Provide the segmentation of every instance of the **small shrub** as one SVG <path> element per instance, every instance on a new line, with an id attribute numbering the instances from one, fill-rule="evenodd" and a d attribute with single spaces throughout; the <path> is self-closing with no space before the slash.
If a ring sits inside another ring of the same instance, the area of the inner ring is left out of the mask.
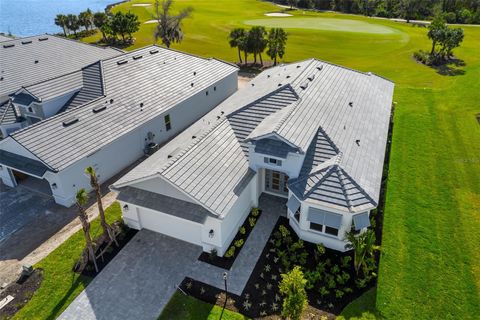
<path id="1" fill-rule="evenodd" d="M 241 228 L 240 226 L 239 232 L 240 234 L 245 235 L 246 233 L 246 229 L 243 225 Z"/>
<path id="2" fill-rule="evenodd" d="M 255 208 L 252 208 L 251 212 L 253 217 L 258 217 L 258 216 L 260 212 L 258 208 L 257 207 L 253 207 Z"/>
<path id="3" fill-rule="evenodd" d="M 284 225 L 280 225 L 279 228 L 280 233 L 283 238 L 286 238 L 290 236 L 290 232 Z"/>
<path id="4" fill-rule="evenodd" d="M 218 255 L 218 253 L 216 249 L 214 248 L 210 250 L 209 256 L 210 260 L 211 260 L 215 259 Z"/>
<path id="5" fill-rule="evenodd" d="M 329 290 L 325 287 L 321 287 L 319 293 L 320 291 L 320 295 L 323 296 L 323 297 L 328 295 L 329 294 Z"/>
<path id="6" fill-rule="evenodd" d="M 331 270 L 332 273 L 334 274 L 338 274 L 340 271 L 340 269 L 338 265 L 334 265 Z"/>
<path id="7" fill-rule="evenodd" d="M 227 251 L 225 254 L 226 259 L 227 258 L 230 258 L 234 256 L 236 248 L 235 246 L 231 246 Z"/>
<path id="8" fill-rule="evenodd" d="M 415 59 L 416 60 L 426 65 L 431 65 L 432 62 L 431 57 L 429 53 L 422 50 L 420 50 L 415 52 L 414 52 L 413 56 Z"/>
<path id="9" fill-rule="evenodd" d="M 341 298 L 344 296 L 344 292 L 342 290 L 338 289 L 336 291 L 335 289 L 335 294 L 336 298 L 340 299 Z"/>
<path id="10" fill-rule="evenodd" d="M 282 280 L 279 286 L 280 293 L 284 296 L 284 299 L 282 309 L 282 316 L 288 319 L 296 320 L 300 319 L 301 315 L 308 303 L 307 295 L 305 290 L 305 286 L 307 283 L 301 270 L 297 265 L 292 271 L 286 274 L 281 274 Z"/>
<path id="11" fill-rule="evenodd" d="M 319 255 L 323 255 L 324 254 L 326 250 L 324 245 L 322 244 L 324 243 L 320 243 L 316 245 L 317 249 L 317 253 L 318 251 Z"/>
<path id="12" fill-rule="evenodd" d="M 253 228 L 255 226 L 256 222 L 256 218 L 252 217 L 251 217 L 248 219 L 250 227 Z"/>
<path id="13" fill-rule="evenodd" d="M 236 240 L 234 243 L 235 247 L 239 248 L 243 246 L 244 242 L 244 239 L 238 239 L 240 240 Z"/>
<path id="14" fill-rule="evenodd" d="M 352 256 L 345 256 L 341 258 L 341 262 L 342 268 L 348 268 L 350 264 L 352 258 L 350 257 Z"/>

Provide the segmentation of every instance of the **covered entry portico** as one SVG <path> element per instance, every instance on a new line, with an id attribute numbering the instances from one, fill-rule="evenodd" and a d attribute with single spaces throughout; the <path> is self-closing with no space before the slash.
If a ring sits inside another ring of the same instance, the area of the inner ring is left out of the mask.
<path id="1" fill-rule="evenodd" d="M 265 183 L 264 187 L 266 192 L 274 194 L 283 197 L 288 197 L 288 191 L 287 184 L 289 179 L 288 175 L 282 172 L 274 170 L 268 169 L 264 169 L 264 179 Z"/>

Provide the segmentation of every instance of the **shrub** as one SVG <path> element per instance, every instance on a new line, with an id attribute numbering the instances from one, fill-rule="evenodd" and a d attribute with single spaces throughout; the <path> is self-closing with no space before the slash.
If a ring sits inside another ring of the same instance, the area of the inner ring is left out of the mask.
<path id="1" fill-rule="evenodd" d="M 279 228 L 280 233 L 282 237 L 282 238 L 286 238 L 290 236 L 290 232 L 284 225 L 280 225 Z"/>
<path id="2" fill-rule="evenodd" d="M 227 258 L 230 258 L 234 256 L 235 252 L 235 248 L 236 250 L 235 246 L 231 246 L 227 251 L 225 254 L 226 259 Z"/>
<path id="3" fill-rule="evenodd" d="M 253 217 L 258 217 L 259 213 L 260 213 L 258 208 L 257 207 L 253 207 L 255 208 L 252 208 L 251 212 Z"/>
<path id="4" fill-rule="evenodd" d="M 321 255 L 323 255 L 324 254 L 326 250 L 324 245 L 322 244 L 324 243 L 320 243 L 316 245 L 317 249 L 317 252 Z"/>
<path id="5" fill-rule="evenodd" d="M 336 298 L 340 299 L 341 298 L 344 296 L 344 292 L 342 290 L 338 289 L 336 291 L 335 289 L 335 294 Z"/>
<path id="6" fill-rule="evenodd" d="M 240 226 L 239 232 L 240 234 L 245 235 L 246 233 L 246 229 L 243 225 L 241 228 Z"/>
<path id="7" fill-rule="evenodd" d="M 244 239 L 238 239 L 240 240 L 236 240 L 234 243 L 235 247 L 239 248 L 243 246 L 244 242 Z"/>
<path id="8" fill-rule="evenodd" d="M 429 53 L 422 50 L 421 50 L 414 52 L 413 56 L 415 60 L 422 63 L 426 65 L 431 65 L 432 63 L 432 59 L 430 54 Z"/>
<path id="9" fill-rule="evenodd" d="M 307 281 L 304 276 L 299 266 L 295 266 L 292 271 L 286 274 L 281 274 L 282 280 L 279 286 L 280 293 L 284 296 L 284 299 L 282 309 L 282 316 L 283 316 L 289 319 L 296 320 L 300 319 L 302 313 L 306 306 L 308 302 L 306 293 L 305 288 Z"/>
<path id="10" fill-rule="evenodd" d="M 319 293 L 320 291 L 320 295 L 323 296 L 327 296 L 329 294 L 329 290 L 325 287 L 321 287 Z"/>
<path id="11" fill-rule="evenodd" d="M 444 17 L 448 24 L 449 23 L 455 23 L 457 19 L 455 12 L 449 12 L 445 14 Z"/>
<path id="12" fill-rule="evenodd" d="M 256 222 L 256 218 L 252 217 L 251 217 L 248 219 L 250 227 L 253 228 L 255 226 Z"/>

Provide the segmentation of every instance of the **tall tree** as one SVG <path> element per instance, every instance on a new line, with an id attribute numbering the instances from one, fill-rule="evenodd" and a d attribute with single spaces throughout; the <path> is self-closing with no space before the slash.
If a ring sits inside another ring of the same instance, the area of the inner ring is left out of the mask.
<path id="1" fill-rule="evenodd" d="M 103 207 L 102 198 L 100 187 L 97 177 L 96 173 L 93 167 L 86 167 L 85 172 L 90 178 L 90 184 L 95 192 L 99 213 L 101 225 L 103 230 L 104 237 L 110 241 L 114 242 L 118 245 L 116 238 L 114 229 L 107 223 L 105 216 L 105 212 Z"/>
<path id="2" fill-rule="evenodd" d="M 299 0 L 287 0 L 288 4 L 290 5 L 290 9 L 293 9 L 297 4 Z"/>
<path id="3" fill-rule="evenodd" d="M 182 21 L 186 18 L 190 16 L 193 9 L 192 7 L 187 7 L 181 10 L 178 14 L 174 15 L 170 13 L 173 2 L 173 0 L 162 0 L 161 4 L 159 0 L 155 0 L 155 13 L 154 18 L 158 23 L 156 27 L 154 32 L 155 40 L 161 39 L 163 44 L 169 49 L 172 43 L 180 43 L 183 39 Z"/>
<path id="4" fill-rule="evenodd" d="M 126 43 L 126 37 L 128 34 L 131 39 L 132 37 L 132 33 L 138 31 L 140 23 L 138 20 L 138 16 L 129 12 L 125 14 L 122 12 L 118 12 L 113 15 L 110 23 L 113 34 L 119 34 L 121 37 L 123 42 Z"/>
<path id="5" fill-rule="evenodd" d="M 241 52 L 242 44 L 246 41 L 247 33 L 244 28 L 235 28 L 230 32 L 229 37 L 229 41 L 230 47 L 239 49 L 238 50 L 239 63 L 243 63 L 242 62 Z"/>
<path id="6" fill-rule="evenodd" d="M 277 57 L 282 59 L 285 53 L 285 49 L 287 38 L 287 33 L 281 28 L 272 28 L 269 33 L 268 38 L 268 46 L 267 53 L 274 62 L 275 66 L 277 63 Z"/>
<path id="7" fill-rule="evenodd" d="M 103 27 L 109 22 L 109 18 L 107 14 L 103 12 L 96 12 L 93 17 L 93 23 L 96 28 L 99 29 L 102 34 L 103 41 L 106 41 L 106 35 L 105 30 Z"/>
<path id="8" fill-rule="evenodd" d="M 281 274 L 282 280 L 279 286 L 280 293 L 284 296 L 283 304 L 282 309 L 282 316 L 288 319 L 295 320 L 299 320 L 303 311 L 307 305 L 308 301 L 306 292 L 305 288 L 307 281 L 304 277 L 303 273 L 299 266 L 295 266 L 289 273 L 285 274 Z"/>
<path id="9" fill-rule="evenodd" d="M 259 56 L 261 63 L 263 66 L 263 61 L 261 53 L 264 51 L 267 46 L 266 31 L 263 26 L 255 26 L 251 28 L 248 34 L 248 48 L 250 52 L 254 54 L 254 64 L 256 64 L 257 55 Z"/>
<path id="10" fill-rule="evenodd" d="M 138 16 L 130 12 L 129 12 L 125 15 L 127 22 L 127 27 L 126 31 L 128 34 L 130 39 L 131 39 L 134 37 L 131 35 L 139 30 L 140 23 L 141 24 L 139 20 L 138 21 Z"/>
<path id="11" fill-rule="evenodd" d="M 436 47 L 442 40 L 444 38 L 447 27 L 447 26 L 444 19 L 442 15 L 437 15 L 433 20 L 431 24 L 428 27 L 428 31 L 427 35 L 428 37 L 432 42 L 432 46 L 431 50 L 430 55 L 434 55 L 436 52 Z"/>
<path id="12" fill-rule="evenodd" d="M 66 37 L 67 35 L 66 29 L 67 27 L 67 16 L 66 16 L 62 14 L 57 14 L 55 18 L 55 24 L 63 29 L 64 36 Z"/>
<path id="13" fill-rule="evenodd" d="M 72 14 L 68 14 L 67 17 L 67 28 L 72 31 L 74 32 L 75 37 L 77 37 L 77 30 L 79 30 L 80 26 L 78 17 L 77 16 L 77 15 Z"/>
<path id="14" fill-rule="evenodd" d="M 87 10 L 80 13 L 78 17 L 80 25 L 84 27 L 88 31 L 92 25 L 93 23 L 93 14 L 91 10 L 89 9 L 87 9 Z"/>
<path id="15" fill-rule="evenodd" d="M 98 267 L 96 261 L 95 254 L 92 241 L 90 234 L 90 223 L 84 207 L 88 200 L 88 195 L 85 189 L 82 188 L 77 192 L 76 197 L 76 204 L 78 211 L 78 216 L 81 222 L 86 242 L 86 249 L 84 252 L 85 255 L 84 260 L 85 262 L 92 261 L 94 265 L 96 272 L 98 272 Z"/>

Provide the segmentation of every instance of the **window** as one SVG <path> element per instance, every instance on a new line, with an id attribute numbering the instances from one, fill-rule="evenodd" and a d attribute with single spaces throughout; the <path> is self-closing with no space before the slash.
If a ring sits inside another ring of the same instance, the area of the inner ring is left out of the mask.
<path id="1" fill-rule="evenodd" d="M 301 208 L 299 207 L 297 211 L 294 213 L 294 217 L 297 222 L 300 222 L 300 214 Z"/>
<path id="2" fill-rule="evenodd" d="M 325 232 L 326 233 L 334 236 L 338 236 L 338 232 L 339 230 L 335 228 L 327 226 L 326 225 Z"/>
<path id="3" fill-rule="evenodd" d="M 33 113 L 33 111 L 32 107 L 28 107 L 28 112 Z"/>
<path id="4" fill-rule="evenodd" d="M 171 129 L 171 122 L 170 115 L 165 115 L 164 118 L 165 125 L 166 131 L 172 130 Z"/>
<path id="5" fill-rule="evenodd" d="M 209 95 L 209 91 L 207 91 L 205 93 L 207 97 Z"/>
<path id="6" fill-rule="evenodd" d="M 310 229 L 321 232 L 323 232 L 323 225 L 312 222 L 310 222 Z"/>
<path id="7" fill-rule="evenodd" d="M 215 85 L 213 89 L 215 92 L 217 88 Z"/>
<path id="8" fill-rule="evenodd" d="M 282 160 L 279 160 L 274 158 L 264 157 L 264 163 L 265 163 L 277 166 L 281 166 L 282 164 Z"/>

